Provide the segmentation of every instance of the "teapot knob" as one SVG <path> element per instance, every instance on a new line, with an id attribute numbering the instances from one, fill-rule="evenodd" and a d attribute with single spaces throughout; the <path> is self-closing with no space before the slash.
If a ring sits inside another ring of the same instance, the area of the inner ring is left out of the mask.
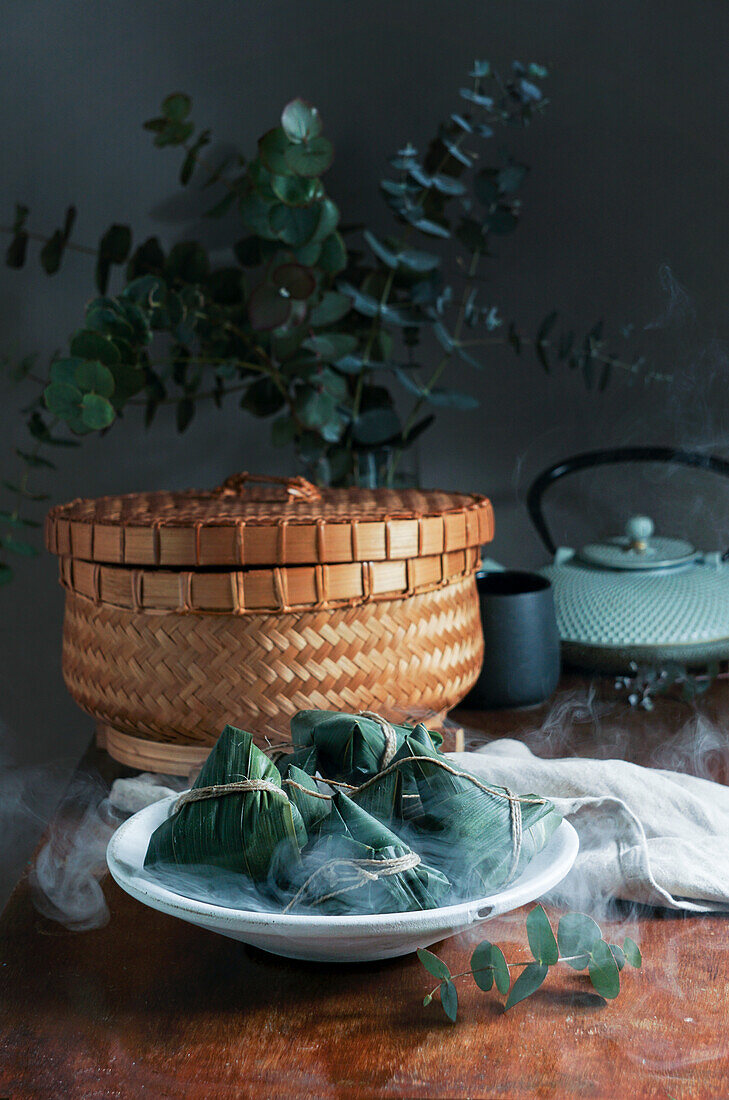
<path id="1" fill-rule="evenodd" d="M 645 552 L 648 546 L 648 542 L 654 531 L 654 523 L 648 516 L 632 516 L 626 524 L 625 532 L 630 542 L 630 548 L 640 553 Z"/>

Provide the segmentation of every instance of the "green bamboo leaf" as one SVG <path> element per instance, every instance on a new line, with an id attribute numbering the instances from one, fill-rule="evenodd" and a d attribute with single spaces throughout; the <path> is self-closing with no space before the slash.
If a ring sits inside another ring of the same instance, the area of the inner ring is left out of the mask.
<path id="1" fill-rule="evenodd" d="M 0 585 L 4 585 L 10 582 L 13 577 L 13 569 L 4 562 L 0 562 Z"/>
<path id="2" fill-rule="evenodd" d="M 456 889 L 464 896 L 479 897 L 499 888 L 510 874 L 517 874 L 548 842 L 561 820 L 552 803 L 525 792 L 521 803 L 522 839 L 517 868 L 513 868 L 513 851 L 510 801 L 504 789 L 483 790 L 464 768 L 461 776 L 455 776 L 442 768 L 438 754 L 426 746 L 410 745 L 407 736 L 404 745 L 393 762 L 406 754 L 419 758 L 407 766 L 420 794 L 423 815 L 411 827 L 424 838 L 435 830 L 445 848 L 460 852 L 457 864 L 448 870 Z"/>
<path id="3" fill-rule="evenodd" d="M 548 972 L 548 965 L 541 963 L 535 962 L 527 965 L 514 983 L 505 1006 L 505 1012 L 531 995 L 541 986 Z"/>
<path id="4" fill-rule="evenodd" d="M 457 990 L 453 982 L 449 980 L 443 982 L 440 987 L 440 994 L 441 1004 L 446 1015 L 454 1024 L 457 1018 L 458 1000 Z"/>
<path id="5" fill-rule="evenodd" d="M 417 956 L 421 963 L 430 974 L 436 978 L 448 980 L 451 976 L 451 972 L 448 966 L 438 956 L 426 949 L 420 948 L 417 951 Z"/>
<path id="6" fill-rule="evenodd" d="M 242 873 L 257 881 L 266 880 L 276 849 L 281 847 L 293 867 L 300 862 L 299 849 L 306 843 L 307 837 L 300 814 L 283 792 L 251 790 L 185 804 L 162 823 L 151 836 L 145 859 L 145 867 L 158 864 L 205 865 Z M 253 742 L 250 733 L 226 725 L 193 787 L 201 788 L 243 779 L 264 780 L 280 788 L 281 780 L 276 767 Z"/>
<path id="7" fill-rule="evenodd" d="M 557 943 L 545 911 L 541 905 L 537 905 L 528 914 L 526 920 L 527 935 L 531 951 L 536 961 L 549 965 L 557 964 L 559 953 Z"/>
<path id="8" fill-rule="evenodd" d="M 630 937 L 626 937 L 624 941 L 623 948 L 626 960 L 635 968 L 640 968 L 642 964 L 642 954 L 636 942 Z"/>
<path id="9" fill-rule="evenodd" d="M 576 913 L 569 913 L 561 917 L 558 926 L 557 938 L 559 947 L 559 952 L 574 970 L 584 970 L 588 965 L 592 948 L 602 937 L 601 930 L 594 920 L 587 915 Z"/>
<path id="10" fill-rule="evenodd" d="M 619 992 L 619 971 L 614 957 L 609 946 L 604 940 L 600 939 L 592 948 L 588 969 L 589 976 L 593 986 L 598 994 L 607 999 L 616 998 Z"/>

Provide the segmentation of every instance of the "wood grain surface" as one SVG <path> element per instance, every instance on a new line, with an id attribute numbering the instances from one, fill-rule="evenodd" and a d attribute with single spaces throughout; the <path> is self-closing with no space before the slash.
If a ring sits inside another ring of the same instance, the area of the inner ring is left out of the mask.
<path id="1" fill-rule="evenodd" d="M 498 993 L 483 994 L 468 982 L 460 983 L 459 1023 L 449 1024 L 437 1004 L 421 1007 L 431 981 L 414 957 L 367 965 L 323 966 L 282 960 L 144 908 L 107 880 L 105 891 L 112 917 L 105 929 L 74 934 L 36 914 L 23 879 L 0 921 L 0 1098 L 91 1098 L 186 1097 L 203 1100 L 282 1097 L 599 1098 L 720 1098 L 729 1096 L 729 923 L 722 917 L 684 917 L 655 910 L 622 907 L 607 926 L 613 939 L 632 934 L 643 950 L 644 969 L 624 971 L 620 997 L 609 1005 L 595 995 L 584 976 L 558 967 L 536 995 L 504 1015 Z M 722 715 L 729 716 L 729 688 L 719 683 L 699 711 L 663 700 L 653 715 L 626 711 L 606 685 L 594 696 L 582 680 L 565 680 L 557 701 L 568 716 L 551 739 L 536 730 L 549 723 L 550 707 L 513 715 L 458 715 L 475 740 L 477 725 L 498 737 L 519 732 L 543 752 L 618 755 L 646 761 L 657 752 L 683 752 L 689 770 L 727 774 Z M 486 925 L 488 937 L 504 946 L 509 961 L 526 957 L 523 910 Z M 474 942 L 459 936 L 438 948 L 454 972 L 465 968 Z M 95 748 L 81 766 L 100 769 L 108 779 L 122 771 Z M 686 724 L 704 737 L 689 742 Z"/>

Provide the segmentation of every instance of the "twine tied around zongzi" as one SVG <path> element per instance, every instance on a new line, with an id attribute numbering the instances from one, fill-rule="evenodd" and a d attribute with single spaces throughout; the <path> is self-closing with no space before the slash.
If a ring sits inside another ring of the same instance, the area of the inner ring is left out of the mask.
<path id="1" fill-rule="evenodd" d="M 375 712 L 366 710 L 358 712 L 356 716 L 369 718 L 379 725 L 385 739 L 385 745 L 379 766 L 382 771 L 392 760 L 397 750 L 397 736 L 394 727 L 384 718 Z"/>
<path id="2" fill-rule="evenodd" d="M 284 915 L 290 911 L 310 888 L 312 884 L 321 879 L 333 879 L 337 876 L 335 889 L 308 902 L 312 906 L 321 904 L 340 895 L 361 888 L 370 882 L 416 868 L 421 862 L 421 858 L 416 852 L 410 851 L 401 856 L 393 857 L 361 859 L 334 858 L 322 864 L 309 876 L 283 910 Z"/>
<path id="3" fill-rule="evenodd" d="M 507 800 L 509 805 L 512 846 L 512 860 L 504 885 L 508 885 L 512 880 L 518 868 L 523 842 L 523 823 L 521 804 L 543 805 L 547 800 L 539 797 L 520 796 L 514 795 L 507 787 L 495 788 L 481 782 L 476 776 L 453 767 L 440 758 L 422 755 L 412 755 L 393 762 L 377 774 L 353 789 L 352 797 L 356 799 L 356 795 L 376 782 L 385 775 L 397 769 L 400 765 L 411 762 L 427 762 L 441 768 L 456 777 L 468 780 L 484 792 Z M 284 784 L 294 787 L 310 796 L 324 800 L 331 800 L 332 796 L 317 791 L 313 791 L 292 779 L 284 779 Z M 335 782 L 323 779 L 324 783 Z"/>
<path id="4" fill-rule="evenodd" d="M 288 796 L 282 788 L 269 780 L 261 779 L 248 779 L 192 789 L 182 794 L 176 801 L 172 812 L 175 813 L 188 803 L 214 798 L 222 797 L 229 794 L 235 794 L 249 792 L 265 792 L 279 795 L 289 801 Z"/>

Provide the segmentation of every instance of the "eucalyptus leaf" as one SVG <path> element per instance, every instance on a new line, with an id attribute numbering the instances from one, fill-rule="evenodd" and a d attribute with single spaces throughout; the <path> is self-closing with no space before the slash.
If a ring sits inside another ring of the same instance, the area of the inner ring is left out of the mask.
<path id="1" fill-rule="evenodd" d="M 347 253 L 343 238 L 336 232 L 331 234 L 322 242 L 319 265 L 325 272 L 335 275 L 344 270 L 347 265 Z"/>
<path id="2" fill-rule="evenodd" d="M 528 964 L 517 978 L 510 992 L 505 1005 L 505 1012 L 534 993 L 542 984 L 548 974 L 548 965 L 537 962 Z"/>
<path id="3" fill-rule="evenodd" d="M 313 179 L 322 175 L 331 165 L 334 153 L 332 144 L 327 138 L 320 136 L 303 143 L 290 145 L 286 151 L 284 157 L 287 167 L 298 176 Z"/>
<path id="4" fill-rule="evenodd" d="M 589 965 L 591 950 L 602 937 L 601 929 L 592 918 L 584 914 L 569 913 L 563 916 L 559 921 L 557 937 L 560 954 L 571 967 L 576 970 L 583 970 Z"/>
<path id="5" fill-rule="evenodd" d="M 544 909 L 541 905 L 536 905 L 528 914 L 526 920 L 527 935 L 531 951 L 536 961 L 548 965 L 553 965 L 557 963 L 559 954 L 557 942 Z"/>
<path id="6" fill-rule="evenodd" d="M 625 958 L 632 967 L 640 968 L 642 964 L 642 957 L 640 949 L 634 940 L 630 937 L 626 937 L 623 944 L 623 950 Z"/>
<path id="7" fill-rule="evenodd" d="M 589 976 L 593 986 L 598 994 L 607 999 L 613 999 L 618 995 L 620 983 L 618 967 L 609 945 L 601 938 L 592 947 L 588 970 Z"/>
<path id="8" fill-rule="evenodd" d="M 309 323 L 314 327 L 324 327 L 334 324 L 343 318 L 351 310 L 351 301 L 347 296 L 340 294 L 335 291 L 326 291 L 319 302 L 310 309 L 309 316 Z"/>
<path id="9" fill-rule="evenodd" d="M 74 380 L 77 387 L 84 393 L 91 393 L 100 395 L 105 398 L 110 398 L 114 391 L 114 377 L 110 369 L 97 361 L 81 361 L 74 371 Z"/>
<path id="10" fill-rule="evenodd" d="M 610 943 L 609 946 L 614 958 L 619 971 L 622 971 L 626 962 L 626 958 L 623 950 L 619 945 Z"/>
<path id="11" fill-rule="evenodd" d="M 494 964 L 492 960 L 492 944 L 488 941 L 483 941 L 476 948 L 471 956 L 470 965 L 475 984 L 484 992 L 490 991 L 494 983 Z"/>
<path id="12" fill-rule="evenodd" d="M 107 398 L 96 393 L 84 393 L 81 404 L 81 418 L 84 425 L 92 430 L 102 430 L 111 425 L 115 418 L 115 410 Z"/>
<path id="13" fill-rule="evenodd" d="M 433 953 L 426 949 L 420 948 L 417 951 L 417 956 L 424 968 L 434 977 L 447 980 L 451 978 L 451 972 L 446 963 Z"/>
<path id="14" fill-rule="evenodd" d="M 290 141 L 296 143 L 307 142 L 319 136 L 322 129 L 322 122 L 317 108 L 302 99 L 298 98 L 288 103 L 281 114 L 281 125 L 285 134 Z"/>
<path id="15" fill-rule="evenodd" d="M 491 956 L 494 967 L 494 977 L 496 986 L 499 992 L 504 996 L 508 993 L 511 981 L 509 969 L 502 951 L 497 945 L 492 945 L 491 950 Z"/>
<path id="16" fill-rule="evenodd" d="M 280 126 L 269 131 L 260 138 L 258 143 L 259 155 L 266 168 L 273 174 L 284 175 L 289 169 L 285 156 L 285 152 L 291 145 L 290 141 L 282 127 Z"/>
<path id="17" fill-rule="evenodd" d="M 47 386 L 44 392 L 44 398 L 47 408 L 56 415 L 64 419 L 73 416 L 78 415 L 82 398 L 82 393 L 76 386 L 63 381 L 54 381 Z"/>
<path id="18" fill-rule="evenodd" d="M 106 366 L 111 367 L 120 362 L 121 357 L 118 348 L 111 338 L 102 333 L 81 328 L 71 339 L 69 348 L 71 356 L 89 360 L 96 360 Z"/>
<path id="19" fill-rule="evenodd" d="M 369 409 L 361 413 L 353 423 L 353 437 L 359 443 L 368 446 L 374 446 L 386 443 L 399 435 L 400 431 L 400 420 L 395 410 L 391 408 Z"/>
<path id="20" fill-rule="evenodd" d="M 302 347 L 311 351 L 326 362 L 332 363 L 353 352 L 359 343 L 357 337 L 343 333 L 330 333 L 308 337 L 303 341 Z"/>
<path id="21" fill-rule="evenodd" d="M 445 1013 L 451 1022 L 455 1023 L 457 1018 L 458 1000 L 457 989 L 452 981 L 445 981 L 441 984 L 440 991 L 440 997 L 442 1006 Z"/>

